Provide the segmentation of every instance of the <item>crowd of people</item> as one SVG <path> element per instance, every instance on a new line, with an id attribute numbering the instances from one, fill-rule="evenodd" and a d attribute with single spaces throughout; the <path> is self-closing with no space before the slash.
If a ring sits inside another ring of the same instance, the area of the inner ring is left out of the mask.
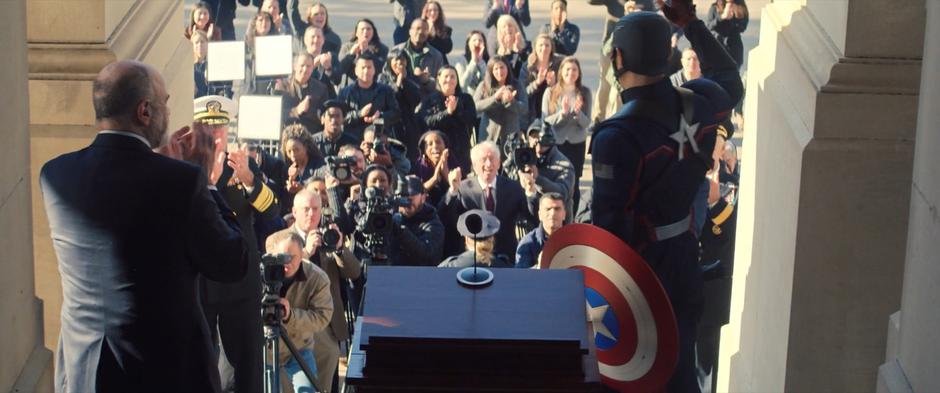
<path id="1" fill-rule="evenodd" d="M 238 392 L 258 392 L 262 386 L 261 256 L 266 253 L 289 255 L 280 296 L 284 329 L 300 349 L 300 360 L 280 352 L 284 384 L 301 393 L 314 388 L 296 362 L 307 362 L 321 391 L 338 391 L 338 362 L 352 334 L 352 321 L 362 310 L 369 265 L 464 267 L 476 262 L 490 267 L 539 268 L 543 244 L 564 225 L 576 222 L 601 226 L 642 252 L 660 276 L 675 308 L 680 327 L 680 363 L 669 391 L 710 391 L 717 357 L 717 332 L 726 317 L 705 315 L 697 326 L 702 301 L 726 308 L 732 262 L 738 163 L 729 111 L 740 99 L 741 32 L 747 27 L 748 13 L 744 0 L 718 0 L 709 7 L 707 24 L 683 13 L 664 14 L 650 1 L 593 1 L 608 8 L 604 53 L 579 54 L 580 28 L 569 20 L 567 0 L 550 1 L 550 23 L 527 32 L 531 20 L 528 0 L 487 0 L 481 28 L 466 34 L 463 57 L 453 62 L 454 30 L 446 21 L 444 4 L 434 0 L 391 0 L 396 29 L 384 38 L 369 18 L 358 19 L 344 40 L 330 23 L 328 7 L 319 1 L 302 10 L 299 0 L 239 0 L 242 6 L 258 7 L 244 34 L 246 79 L 240 83 L 209 80 L 207 48 L 210 42 L 234 39 L 235 0 L 207 0 L 192 7 L 185 31 L 194 51 L 194 132 L 212 138 L 214 152 L 202 163 L 218 211 L 235 213 L 215 226 L 229 228 L 241 236 L 245 275 L 212 272 L 199 275 L 198 292 L 212 342 L 220 356 L 221 388 Z M 681 104 L 666 122 L 638 122 L 629 116 L 650 106 L 641 102 L 617 112 L 622 102 L 661 100 L 670 95 L 695 94 L 695 120 L 704 133 L 670 139 L 666 162 L 655 158 L 659 141 L 628 140 L 616 131 L 622 125 L 674 124 L 684 114 Z M 237 98 L 242 95 L 281 96 L 283 130 L 274 150 L 266 150 L 252 141 L 234 140 L 230 124 L 237 122 Z M 291 35 L 294 48 L 292 74 L 280 78 L 255 75 L 255 38 L 272 35 Z M 677 287 L 675 265 L 668 249 L 691 258 L 700 281 L 704 277 L 706 296 Z M 478 212 L 495 224 L 488 237 L 479 241 L 457 229 L 466 212 Z M 582 84 L 582 61 L 600 60 L 602 79 L 596 91 Z M 593 154 L 594 187 L 582 194 L 581 181 L 589 148 Z M 671 42 L 659 52 L 624 42 L 649 36 Z M 176 158 L 187 158 L 183 131 L 170 137 L 181 146 L 161 152 Z M 679 49 L 680 36 L 687 37 L 692 46 Z M 620 37 L 638 25 L 636 37 Z M 639 163 L 628 162 L 635 147 Z M 109 116 L 103 103 L 99 121 Z M 714 84 L 728 93 L 711 93 Z"/>
<path id="2" fill-rule="evenodd" d="M 447 59 L 454 47 L 454 29 L 448 25 L 443 4 L 435 0 L 392 0 L 395 28 L 390 41 L 368 17 L 357 21 L 344 41 L 333 28 L 326 5 L 317 1 L 302 11 L 299 1 L 256 0 L 257 11 L 244 34 L 247 48 L 246 79 L 236 90 L 232 83 L 207 82 L 206 43 L 231 38 L 233 12 L 222 12 L 218 0 L 196 4 L 185 34 L 193 41 L 196 99 L 220 101 L 246 94 L 281 95 L 284 129 L 276 151 L 266 152 L 246 142 L 241 149 L 255 161 L 255 174 L 264 181 L 274 196 L 276 215 L 255 209 L 250 230 L 261 250 L 268 235 L 292 230 L 305 259 L 332 273 L 333 317 L 342 328 L 318 328 L 317 348 L 329 341 L 331 348 L 314 350 L 321 387 L 328 390 L 336 385 L 337 344 L 351 337 L 347 320 L 359 313 L 369 265 L 464 267 L 474 261 L 497 267 L 538 268 L 540 251 L 549 236 L 567 222 L 592 222 L 592 193 L 580 193 L 590 134 L 602 121 L 617 112 L 621 104 L 609 47 L 600 55 L 603 77 L 595 95 L 582 81 L 583 69 L 578 54 L 580 28 L 568 19 L 568 1 L 551 1 L 549 22 L 536 31 L 526 32 L 531 20 L 528 0 L 494 0 L 486 3 L 482 27 L 467 34 L 461 61 Z M 725 119 L 714 150 L 714 162 L 693 200 L 693 219 L 703 271 L 722 280 L 730 275 L 732 245 L 737 166 L 734 143 L 726 143 L 735 127 Z M 739 68 L 743 57 L 740 34 L 747 26 L 748 13 L 744 0 L 720 0 L 709 6 L 707 26 Z M 266 35 L 292 35 L 294 44 L 293 72 L 284 78 L 254 77 L 253 40 Z M 704 75 L 695 48 L 677 46 L 684 29 L 672 25 L 670 58 L 661 70 L 677 88 Z M 501 223 L 491 238 L 472 243 L 456 229 L 462 214 L 478 208 Z M 606 41 L 620 16 L 644 10 L 657 11 L 652 1 L 599 2 L 608 9 Z M 334 228 L 344 247 L 330 244 L 329 253 L 343 258 L 323 257 L 323 228 Z M 699 369 L 709 376 L 713 371 L 712 351 L 700 350 Z M 250 340 L 221 339 L 222 347 L 242 347 Z M 390 218 L 388 227 L 376 228 L 378 218 Z"/>

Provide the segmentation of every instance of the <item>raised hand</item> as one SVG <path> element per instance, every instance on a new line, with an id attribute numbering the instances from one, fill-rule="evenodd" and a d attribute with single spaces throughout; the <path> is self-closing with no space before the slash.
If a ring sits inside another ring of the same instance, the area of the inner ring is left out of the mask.
<path id="1" fill-rule="evenodd" d="M 311 102 L 310 96 L 305 96 L 305 98 L 298 104 L 296 108 L 296 112 L 299 114 L 303 114 L 309 111 L 310 110 Z"/>
<path id="2" fill-rule="evenodd" d="M 577 113 L 581 111 L 583 107 L 584 102 L 583 97 L 579 94 L 576 99 L 574 104 L 572 110 L 573 113 Z"/>
<path id="3" fill-rule="evenodd" d="M 695 12 L 695 7 L 691 0 L 672 0 L 671 6 L 666 4 L 664 0 L 656 0 L 656 4 L 662 11 L 665 17 L 672 23 L 681 28 L 686 27 L 691 22 L 698 19 Z"/>
<path id="4" fill-rule="evenodd" d="M 456 96 L 450 96 L 445 99 L 445 107 L 448 113 L 451 114 L 455 113 L 455 112 L 457 108 L 457 100 Z"/>
<path id="5" fill-rule="evenodd" d="M 241 183 L 250 186 L 253 184 L 254 179 L 254 175 L 249 166 L 247 149 L 242 150 L 238 150 L 228 153 L 228 166 L 234 170 L 236 176 Z"/>
<path id="6" fill-rule="evenodd" d="M 360 117 L 364 118 L 368 117 L 371 111 L 372 107 L 372 103 L 368 103 L 360 109 L 359 113 Z"/>
<path id="7" fill-rule="evenodd" d="M 448 175 L 448 183 L 451 191 L 456 192 L 462 179 L 462 172 L 459 167 L 450 171 Z"/>

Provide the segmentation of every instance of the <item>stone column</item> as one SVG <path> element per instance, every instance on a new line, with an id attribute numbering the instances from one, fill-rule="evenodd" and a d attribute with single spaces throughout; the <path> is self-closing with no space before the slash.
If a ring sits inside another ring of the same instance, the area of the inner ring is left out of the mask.
<path id="1" fill-rule="evenodd" d="M 28 71 L 26 40 L 26 0 L 4 2 L 4 11 L 0 13 L 0 25 L 6 26 L 0 38 L 0 52 L 4 57 L 3 70 L 0 74 L 0 85 L 5 89 L 0 99 L 0 122 L 3 126 L 0 147 L 0 248 L 3 254 L 0 265 L 0 330 L 4 332 L 0 337 L 0 391 L 33 392 L 52 392 L 52 353 L 43 346 L 42 302 L 36 298 L 33 266 L 32 229 L 30 210 L 31 192 L 30 187 L 29 118 L 27 93 Z"/>
<path id="2" fill-rule="evenodd" d="M 940 2 L 926 1 L 927 17 L 916 141 L 908 232 L 907 251 L 900 311 L 893 315 L 889 322 L 887 358 L 879 370 L 877 391 L 881 393 L 924 392 L 940 392 L 940 337 L 937 333 L 940 328 L 940 288 L 937 284 L 940 280 L 940 214 L 940 180 L 936 172 L 940 165 L 940 114 L 937 110 L 940 106 Z"/>
<path id="3" fill-rule="evenodd" d="M 182 37 L 183 0 L 29 0 L 27 6 L 29 53 L 29 88 L 31 179 L 33 200 L 32 219 L 34 225 L 32 235 L 35 261 L 36 293 L 45 303 L 45 345 L 53 349 L 58 338 L 61 297 L 61 286 L 56 259 L 49 236 L 49 230 L 38 186 L 38 172 L 44 162 L 61 154 L 87 146 L 95 135 L 93 110 L 91 102 L 92 81 L 99 70 L 106 64 L 119 59 L 136 59 L 150 64 L 163 74 L 170 97 L 170 128 L 175 129 L 191 122 L 193 89 L 191 44 Z"/>
<path id="4" fill-rule="evenodd" d="M 875 384 L 877 368 L 883 362 L 886 338 L 882 322 L 900 305 L 920 71 L 920 60 L 923 49 L 925 0 L 886 3 L 842 0 L 776 1 L 762 10 L 760 45 L 750 53 L 745 110 L 746 121 L 731 316 L 731 322 L 723 329 L 718 391 L 806 391 L 821 392 L 870 391 Z"/>

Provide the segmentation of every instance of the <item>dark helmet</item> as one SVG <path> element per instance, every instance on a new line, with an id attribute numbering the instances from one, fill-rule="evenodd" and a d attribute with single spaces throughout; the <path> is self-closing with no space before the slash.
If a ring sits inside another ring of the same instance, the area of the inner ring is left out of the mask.
<path id="1" fill-rule="evenodd" d="M 656 13 L 643 11 L 631 13 L 619 19 L 615 26 L 610 38 L 611 56 L 613 60 L 613 49 L 620 49 L 623 63 L 621 68 L 616 68 L 616 64 L 612 59 L 612 65 L 615 70 L 615 76 L 619 77 L 626 71 L 631 71 L 643 75 L 652 76 L 664 74 L 668 70 L 669 60 L 672 53 L 671 43 L 672 31 L 670 23 L 662 16 Z"/>

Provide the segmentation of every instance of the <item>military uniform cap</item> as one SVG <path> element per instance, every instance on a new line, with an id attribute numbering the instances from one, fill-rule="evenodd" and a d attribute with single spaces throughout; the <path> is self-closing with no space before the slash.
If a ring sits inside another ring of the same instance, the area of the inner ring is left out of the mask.
<path id="1" fill-rule="evenodd" d="M 211 125 L 225 125 L 230 123 L 237 115 L 237 106 L 235 102 L 227 97 L 215 95 L 211 95 L 194 99 L 194 121 L 204 124 Z"/>

